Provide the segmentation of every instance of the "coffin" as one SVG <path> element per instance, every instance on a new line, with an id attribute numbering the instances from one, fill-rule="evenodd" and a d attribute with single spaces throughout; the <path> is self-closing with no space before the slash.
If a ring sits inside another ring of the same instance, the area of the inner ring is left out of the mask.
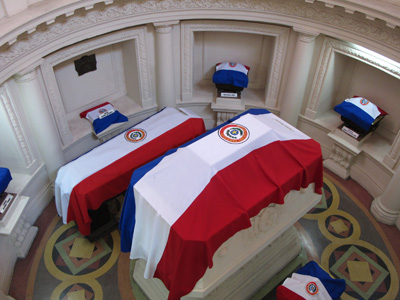
<path id="1" fill-rule="evenodd" d="M 314 193 L 314 182 L 305 189 L 298 191 L 291 191 L 285 198 L 285 205 L 272 204 L 260 211 L 258 215 L 251 218 L 252 226 L 244 230 L 238 232 L 219 247 L 213 257 L 214 266 L 206 271 L 205 275 L 199 280 L 191 293 L 182 298 L 186 300 L 193 299 L 236 299 L 241 300 L 249 298 L 259 290 L 272 278 L 301 253 L 301 247 L 297 232 L 293 225 L 321 200 L 321 195 Z M 168 291 L 160 280 L 156 278 L 148 279 L 144 278 L 145 261 L 140 259 L 136 263 L 133 275 L 135 281 L 150 300 L 168 299 Z"/>

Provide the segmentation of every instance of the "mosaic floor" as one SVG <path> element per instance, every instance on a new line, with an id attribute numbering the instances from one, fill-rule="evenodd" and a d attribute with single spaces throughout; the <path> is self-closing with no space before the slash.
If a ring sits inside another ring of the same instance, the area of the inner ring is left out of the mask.
<path id="1" fill-rule="evenodd" d="M 324 177 L 324 192 L 321 202 L 299 221 L 296 226 L 309 260 L 315 260 L 334 277 L 346 279 L 347 287 L 341 299 L 384 299 L 391 300 L 400 299 L 399 286 L 399 278 L 400 232 L 394 227 L 378 224 L 370 214 L 367 208 L 372 198 L 363 189 L 352 180 L 343 181 L 326 171 Z M 145 298 L 141 292 L 131 279 L 133 264 L 126 253 L 121 255 L 119 245 L 119 233 L 117 229 L 92 244 L 79 233 L 73 222 L 64 226 L 55 212 L 54 202 L 45 211 L 36 224 L 40 230 L 27 258 L 17 262 L 9 295 L 18 300 L 66 299 L 71 300 L 90 299 L 101 300 L 135 299 L 140 300 Z M 274 291 L 263 299 L 274 299 Z"/>

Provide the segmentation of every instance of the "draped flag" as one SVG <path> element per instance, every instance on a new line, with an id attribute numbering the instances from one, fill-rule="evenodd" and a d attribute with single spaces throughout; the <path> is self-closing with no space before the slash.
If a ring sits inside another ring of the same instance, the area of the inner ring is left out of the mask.
<path id="1" fill-rule="evenodd" d="M 373 123 L 379 115 L 386 115 L 387 113 L 373 103 L 366 99 L 362 97 L 352 97 L 354 98 L 347 99 L 338 105 L 334 106 L 334 111 L 335 111 L 344 117 L 353 122 L 367 132 L 369 131 Z"/>
<path id="2" fill-rule="evenodd" d="M 217 84 L 228 84 L 233 85 L 237 87 L 247 87 L 249 80 L 247 75 L 250 68 L 246 66 L 239 63 L 227 62 L 223 62 L 216 65 L 216 71 L 213 76 L 213 82 Z"/>
<path id="3" fill-rule="evenodd" d="M 102 104 L 85 111 L 80 114 L 81 118 L 85 118 L 89 120 L 92 124 L 94 132 L 98 134 L 106 129 L 110 126 L 115 123 L 123 123 L 128 121 L 128 118 L 115 109 L 114 106 L 107 102 Z"/>
<path id="4" fill-rule="evenodd" d="M 95 148 L 59 169 L 55 183 L 55 198 L 58 215 L 62 216 L 64 224 L 70 221 L 75 220 L 81 233 L 86 236 L 90 234 L 91 219 L 88 213 L 88 209 L 98 209 L 103 202 L 116 196 L 126 190 L 133 171 L 137 168 L 164 154 L 167 150 L 177 147 L 205 132 L 204 120 L 188 110 L 170 108 L 166 108 L 117 136 Z"/>
<path id="5" fill-rule="evenodd" d="M 310 261 L 298 271 L 284 281 L 282 285 L 278 286 L 277 291 L 277 300 L 338 300 L 347 287 L 344 279 L 337 279 L 333 278 L 314 261 Z"/>
<path id="6" fill-rule="evenodd" d="M 250 218 L 256 215 L 271 203 L 283 204 L 285 195 L 292 190 L 298 190 L 315 182 L 315 192 L 321 193 L 322 181 L 322 157 L 320 145 L 301 132 L 274 115 L 263 109 L 252 109 L 204 134 L 179 148 L 170 151 L 165 155 L 138 169 L 134 172 L 126 194 L 120 221 L 121 237 L 121 251 L 131 252 L 130 259 L 140 258 L 146 260 L 145 278 L 159 277 L 169 290 L 169 300 L 177 299 L 189 293 L 208 268 L 213 266 L 212 258 L 219 246 L 237 232 L 251 226 Z"/>
<path id="7" fill-rule="evenodd" d="M 0 167 L 0 195 L 5 191 L 9 184 L 12 179 L 11 173 L 10 172 L 8 168 L 4 168 Z"/>

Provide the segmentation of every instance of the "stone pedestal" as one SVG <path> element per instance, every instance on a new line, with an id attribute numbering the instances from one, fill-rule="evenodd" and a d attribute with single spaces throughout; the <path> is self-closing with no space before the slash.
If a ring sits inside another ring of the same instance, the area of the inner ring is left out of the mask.
<path id="1" fill-rule="evenodd" d="M 217 97 L 215 103 L 211 103 L 211 109 L 216 112 L 217 112 L 217 125 L 219 125 L 225 122 L 241 113 L 245 111 L 245 108 L 244 99 L 240 98 L 233 98 Z"/>
<path id="2" fill-rule="evenodd" d="M 11 206 L 8 210 L 4 218 L 0 222 L 0 235 L 5 236 L 14 247 L 14 251 L 17 255 L 18 258 L 25 258 L 36 235 L 39 228 L 32 226 L 26 221 L 26 217 L 22 213 L 28 202 L 29 198 L 24 196 L 17 195 Z"/>
<path id="3" fill-rule="evenodd" d="M 0 252 L 2 256 L 0 260 L 0 289 L 5 292 L 7 292 L 10 285 L 15 264 L 18 258 L 24 258 L 26 257 L 36 235 L 38 231 L 38 228 L 33 226 L 27 222 L 26 217 L 22 214 L 28 202 L 29 198 L 24 196 L 17 195 L 11 204 L 2 220 L 0 222 Z"/>
<path id="4" fill-rule="evenodd" d="M 340 129 L 340 126 L 328 134 L 328 136 L 333 142 L 332 150 L 329 158 L 323 162 L 324 167 L 330 170 L 340 177 L 345 180 L 350 176 L 350 168 L 352 163 L 354 159 L 361 151 L 361 145 L 369 138 L 370 134 L 367 134 L 366 136 L 359 140 L 349 135 Z"/>

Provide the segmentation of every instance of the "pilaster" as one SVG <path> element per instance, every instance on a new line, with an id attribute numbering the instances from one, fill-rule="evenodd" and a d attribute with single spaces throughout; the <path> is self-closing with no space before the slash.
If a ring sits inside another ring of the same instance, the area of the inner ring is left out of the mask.
<path id="1" fill-rule="evenodd" d="M 57 131 L 54 123 L 52 119 L 45 101 L 45 96 L 42 89 L 36 68 L 34 68 L 26 72 L 15 75 L 16 81 L 24 108 L 30 123 L 30 125 L 38 145 L 39 150 L 46 166 L 50 180 L 54 182 L 58 170 L 65 162 Z"/>
<path id="2" fill-rule="evenodd" d="M 304 100 L 304 96 L 311 64 L 314 50 L 315 39 L 318 35 L 318 33 L 314 33 L 302 30 L 303 29 L 293 28 L 297 33 L 297 39 L 293 55 L 291 61 L 291 66 L 290 71 L 283 95 L 283 100 L 281 107 L 280 117 L 292 125 L 296 127 L 300 111 Z"/>
<path id="3" fill-rule="evenodd" d="M 176 107 L 175 73 L 175 69 L 172 32 L 173 25 L 179 24 L 179 21 L 171 21 L 169 22 L 165 22 L 153 23 L 156 33 L 155 37 L 156 41 L 156 80 L 157 102 L 160 109 L 167 106 L 170 107 Z"/>
<path id="4" fill-rule="evenodd" d="M 380 222 L 389 225 L 396 225 L 400 229 L 400 184 L 399 186 L 400 178 L 400 168 L 398 168 L 390 181 L 383 194 L 373 200 L 370 210 L 373 216 Z"/>

